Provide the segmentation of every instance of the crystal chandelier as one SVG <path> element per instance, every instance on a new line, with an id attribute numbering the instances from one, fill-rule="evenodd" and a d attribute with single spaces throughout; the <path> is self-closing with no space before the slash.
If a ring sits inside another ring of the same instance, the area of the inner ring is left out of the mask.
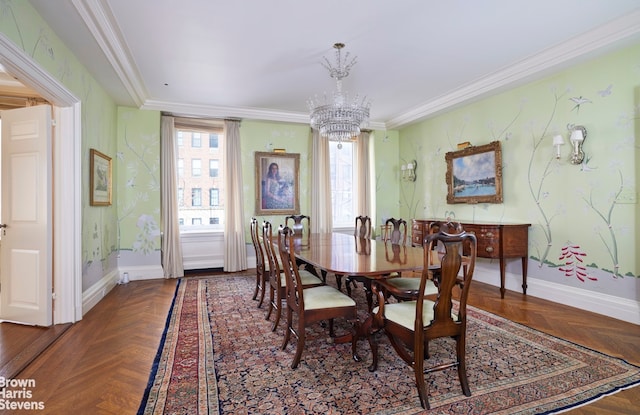
<path id="1" fill-rule="evenodd" d="M 336 90 L 330 100 L 325 93 L 323 100 L 316 97 L 308 100 L 308 105 L 311 113 L 310 118 L 311 126 L 319 131 L 320 135 L 328 137 L 332 141 L 338 141 L 338 148 L 342 148 L 342 142 L 355 140 L 361 131 L 361 127 L 367 127 L 369 120 L 370 103 L 364 96 L 361 101 L 357 94 L 353 101 L 349 101 L 349 96 L 342 91 L 342 79 L 349 75 L 349 71 L 356 62 L 356 56 L 349 61 L 349 52 L 342 59 L 341 50 L 345 45 L 340 42 L 333 45 L 336 50 L 335 56 L 337 65 L 333 66 L 326 57 L 321 64 L 329 71 L 330 76 L 336 80 Z"/>

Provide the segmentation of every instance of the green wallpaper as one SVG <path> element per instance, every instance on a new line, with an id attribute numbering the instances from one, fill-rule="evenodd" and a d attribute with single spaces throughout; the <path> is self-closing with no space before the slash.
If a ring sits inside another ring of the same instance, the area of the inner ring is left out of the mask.
<path id="1" fill-rule="evenodd" d="M 636 258 L 637 251 L 638 203 L 619 203 L 625 198 L 637 198 L 638 136 L 640 69 L 640 43 L 621 51 L 589 61 L 542 80 L 505 92 L 402 129 L 400 133 L 400 156 L 408 160 L 418 153 L 419 177 L 415 184 L 401 184 L 402 191 L 418 193 L 414 205 L 402 199 L 402 215 L 409 217 L 451 217 L 461 220 L 528 222 L 532 224 L 529 236 L 530 276 L 550 281 L 633 299 L 637 294 L 636 278 L 640 272 Z M 446 204 L 445 153 L 456 149 L 456 143 L 469 141 L 474 145 L 483 145 L 496 140 L 502 143 L 504 204 Z M 584 145 L 587 158 L 581 166 L 570 165 L 567 160 L 570 149 L 566 124 L 584 125 L 588 132 Z M 564 135 L 563 159 L 556 161 L 552 138 L 556 134 Z"/>
<path id="2" fill-rule="evenodd" d="M 89 149 L 94 148 L 111 157 L 115 157 L 116 143 L 115 139 L 116 115 L 116 106 L 112 100 L 40 17 L 27 1 L 2 0 L 0 4 L 0 31 L 42 67 L 77 96 L 82 102 L 82 238 L 83 290 L 89 287 L 116 266 L 116 215 L 117 191 L 113 196 L 113 205 L 106 207 L 89 207 Z M 114 166 L 114 178 L 118 168 Z"/>

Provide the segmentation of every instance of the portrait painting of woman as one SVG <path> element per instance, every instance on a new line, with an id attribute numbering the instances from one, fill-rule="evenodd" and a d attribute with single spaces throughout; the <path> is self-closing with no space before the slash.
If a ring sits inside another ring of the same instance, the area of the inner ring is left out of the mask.
<path id="1" fill-rule="evenodd" d="M 299 154 L 265 153 L 256 152 L 257 200 L 256 206 L 257 214 L 290 214 L 297 212 L 298 204 L 298 188 Z"/>

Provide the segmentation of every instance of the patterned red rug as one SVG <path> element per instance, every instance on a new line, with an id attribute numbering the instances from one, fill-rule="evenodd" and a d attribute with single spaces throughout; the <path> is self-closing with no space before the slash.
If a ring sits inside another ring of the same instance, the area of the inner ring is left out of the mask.
<path id="1" fill-rule="evenodd" d="M 358 351 L 364 361 L 355 363 L 350 356 L 350 344 L 328 344 L 326 328 L 310 329 L 301 363 L 296 370 L 289 369 L 294 349 L 291 343 L 285 351 L 280 350 L 285 325 L 282 321 L 276 332 L 271 332 L 271 323 L 265 320 L 265 308 L 258 309 L 252 299 L 254 277 L 234 275 L 197 279 L 192 277 L 180 281 L 146 391 L 138 414 L 413 414 L 548 414 L 561 412 L 636 385 L 640 384 L 640 368 L 626 362 L 548 335 L 475 308 L 469 308 L 467 352 L 467 368 L 472 397 L 462 395 L 455 369 L 429 374 L 431 411 L 423 411 L 420 406 L 412 370 L 397 357 L 385 336 L 380 336 L 380 361 L 377 372 L 369 373 L 370 351 L 367 341 L 359 342 Z M 438 341 L 429 344 L 433 360 L 447 359 L 450 348 L 438 347 Z M 336 320 L 337 333 L 343 329 Z M 364 295 L 358 302 L 365 305 Z"/>

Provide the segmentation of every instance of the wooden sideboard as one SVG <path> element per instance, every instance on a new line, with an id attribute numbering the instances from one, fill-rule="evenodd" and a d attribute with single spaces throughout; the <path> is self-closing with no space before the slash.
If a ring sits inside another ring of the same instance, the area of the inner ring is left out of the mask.
<path id="1" fill-rule="evenodd" d="M 521 258 L 522 264 L 522 284 L 523 292 L 526 296 L 527 282 L 528 240 L 528 229 L 531 224 L 521 223 L 464 222 L 459 221 L 465 231 L 476 235 L 477 243 L 477 257 L 483 258 L 500 259 L 500 286 L 501 298 L 504 298 L 505 288 L 505 258 Z M 444 222 L 446 219 L 412 219 L 412 246 L 422 246 L 424 239 L 427 235 L 430 224 L 434 222 Z"/>

